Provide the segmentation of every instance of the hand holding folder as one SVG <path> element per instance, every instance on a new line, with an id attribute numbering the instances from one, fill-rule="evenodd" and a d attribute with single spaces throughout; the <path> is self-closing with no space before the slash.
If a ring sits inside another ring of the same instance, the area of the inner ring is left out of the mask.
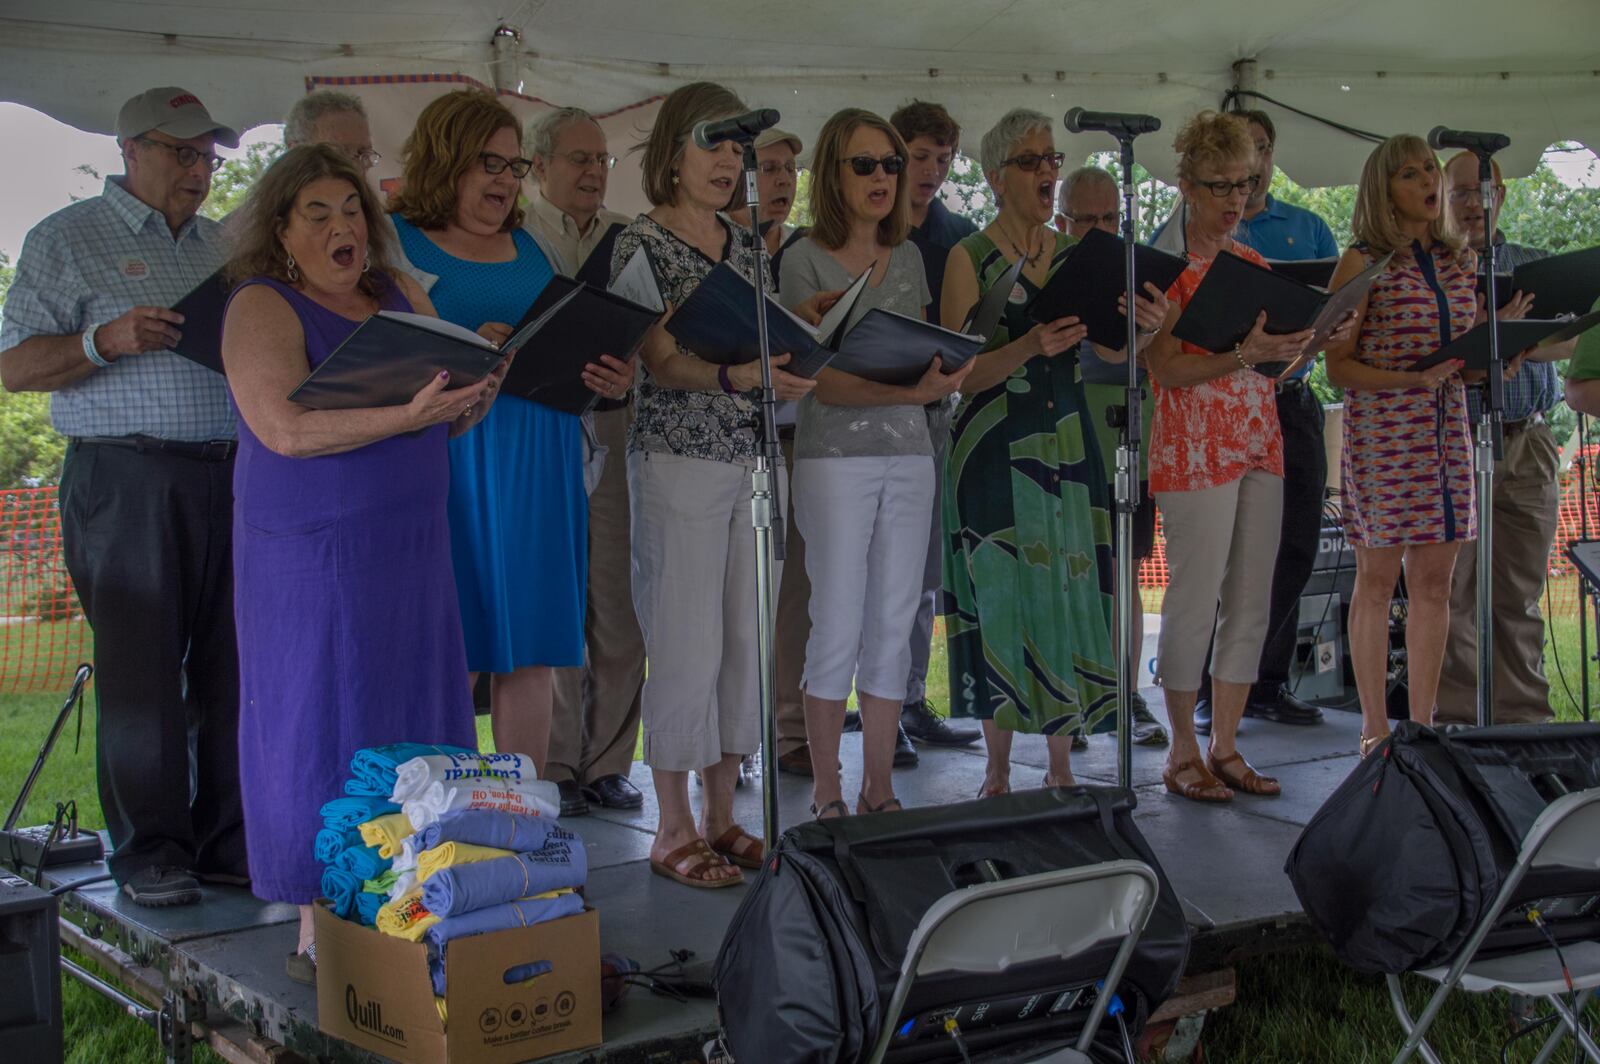
<path id="1" fill-rule="evenodd" d="M 449 373 L 449 391 L 475 384 L 494 371 L 504 357 L 501 348 L 467 329 L 433 317 L 396 311 L 382 311 L 367 318 L 288 395 L 289 400 L 319 410 L 366 408 L 406 405 L 442 371 Z M 514 351 L 524 337 L 513 335 L 504 348 Z"/>
<path id="2" fill-rule="evenodd" d="M 1487 371 L 1490 357 L 1489 338 L 1492 325 L 1498 325 L 1501 362 L 1507 363 L 1518 354 L 1529 349 L 1562 343 L 1579 335 L 1600 324 L 1600 310 L 1572 319 L 1549 319 L 1504 320 L 1480 324 L 1415 363 L 1414 370 L 1427 370 L 1452 360 L 1460 360 L 1467 371 Z"/>
<path id="3" fill-rule="evenodd" d="M 898 386 L 913 386 L 923 379 L 935 357 L 945 373 L 952 373 L 966 365 L 984 347 L 1000 323 L 1022 265 L 1020 259 L 989 288 L 969 312 L 960 332 L 920 319 L 879 308 L 870 309 L 840 337 L 831 367 L 875 382 Z"/>
<path id="4" fill-rule="evenodd" d="M 1125 244 L 1122 238 L 1093 228 L 1069 251 L 1068 256 L 1028 306 L 1028 316 L 1042 325 L 1071 315 L 1087 327 L 1089 341 L 1114 352 L 1127 346 L 1127 320 L 1118 303 L 1126 295 L 1125 264 Z M 1165 293 L 1187 267 L 1187 259 L 1144 245 L 1135 245 L 1136 280 L 1141 284 L 1136 296 L 1149 301 L 1141 287 L 1146 281 Z"/>
<path id="5" fill-rule="evenodd" d="M 1366 297 L 1374 281 L 1386 268 L 1392 254 L 1383 257 L 1331 293 L 1229 253 L 1219 253 L 1173 329 L 1174 337 L 1214 353 L 1232 351 L 1248 337 L 1259 314 L 1266 313 L 1265 333 L 1282 335 L 1311 330 L 1312 336 L 1299 357 L 1285 364 L 1262 363 L 1257 370 L 1275 378 L 1291 372 L 1305 359 L 1314 356 Z"/>

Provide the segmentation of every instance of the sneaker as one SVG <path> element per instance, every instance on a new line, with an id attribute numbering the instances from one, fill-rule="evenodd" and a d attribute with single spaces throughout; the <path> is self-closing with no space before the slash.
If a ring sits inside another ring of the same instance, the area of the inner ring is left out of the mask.
<path id="1" fill-rule="evenodd" d="M 1212 727 L 1212 711 L 1210 699 L 1202 698 L 1196 701 L 1194 712 L 1194 729 L 1199 736 L 1210 736 Z"/>
<path id="2" fill-rule="evenodd" d="M 1081 733 L 1073 733 L 1071 737 L 1070 748 L 1071 752 L 1079 752 L 1086 751 L 1089 747 L 1089 742 L 1087 736 Z"/>
<path id="3" fill-rule="evenodd" d="M 201 899 L 199 882 L 191 872 L 185 869 L 173 867 L 150 867 L 137 872 L 121 885 L 121 890 L 136 904 L 148 907 L 162 907 L 188 905 L 198 903 Z"/>
<path id="4" fill-rule="evenodd" d="M 1131 698 L 1132 734 L 1132 741 L 1135 745 L 1146 746 L 1164 747 L 1168 745 L 1169 737 L 1165 728 L 1152 714 L 1144 698 L 1136 692 Z"/>
<path id="5" fill-rule="evenodd" d="M 900 722 L 902 730 L 908 737 L 916 742 L 939 746 L 961 747 L 973 745 L 981 738 L 981 728 L 974 726 L 956 726 L 936 714 L 925 698 L 904 704 L 901 711 Z"/>

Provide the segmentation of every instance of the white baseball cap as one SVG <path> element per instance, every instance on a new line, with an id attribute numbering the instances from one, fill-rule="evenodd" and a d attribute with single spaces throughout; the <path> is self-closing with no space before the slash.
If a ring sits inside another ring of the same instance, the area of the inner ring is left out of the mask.
<path id="1" fill-rule="evenodd" d="M 214 134 L 217 143 L 230 148 L 238 148 L 239 136 L 236 131 L 215 121 L 197 96 L 183 88 L 169 86 L 150 89 L 127 101 L 119 113 L 116 125 L 116 136 L 119 141 L 135 138 L 153 130 L 158 130 L 179 140 Z"/>

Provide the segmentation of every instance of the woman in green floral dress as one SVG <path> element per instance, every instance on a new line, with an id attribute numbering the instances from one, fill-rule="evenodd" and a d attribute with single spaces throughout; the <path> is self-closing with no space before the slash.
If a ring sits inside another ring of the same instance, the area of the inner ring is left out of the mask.
<path id="1" fill-rule="evenodd" d="M 1048 228 L 1062 155 L 1054 149 L 1051 121 L 1041 113 L 1018 109 L 1007 114 L 982 138 L 980 162 L 1000 208 L 994 223 L 951 249 L 941 300 L 943 325 L 959 329 L 971 306 L 1020 259 L 1025 260 L 1001 324 L 977 359 L 955 413 L 943 476 L 944 569 L 952 715 L 978 718 L 983 724 L 988 761 L 982 796 L 1009 792 L 1011 736 L 1016 731 L 1046 734 L 1051 758 L 1045 786 L 1069 785 L 1071 735 L 1100 729 L 1115 720 L 1116 668 L 1111 646 L 1111 522 L 1096 437 L 1090 426 L 1076 355 L 1086 330 L 1072 317 L 1037 326 L 1026 315 L 1027 304 L 1064 259 L 1073 240 Z"/>

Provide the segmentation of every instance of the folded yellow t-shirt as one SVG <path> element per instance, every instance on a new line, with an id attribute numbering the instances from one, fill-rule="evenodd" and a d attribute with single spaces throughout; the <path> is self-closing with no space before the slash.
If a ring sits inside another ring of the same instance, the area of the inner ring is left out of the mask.
<path id="1" fill-rule="evenodd" d="M 420 889 L 415 889 L 383 905 L 378 911 L 375 920 L 375 926 L 380 932 L 414 942 L 420 941 L 427 929 L 439 922 L 439 918 L 422 905 Z"/>
<path id="2" fill-rule="evenodd" d="M 391 859 L 400 855 L 403 840 L 413 834 L 414 828 L 403 812 L 383 815 L 362 823 L 358 827 L 365 845 L 378 847 L 380 857 Z"/>
<path id="3" fill-rule="evenodd" d="M 452 841 L 421 852 L 418 856 L 417 885 L 422 885 L 433 874 L 446 868 L 515 855 L 511 851 Z"/>

